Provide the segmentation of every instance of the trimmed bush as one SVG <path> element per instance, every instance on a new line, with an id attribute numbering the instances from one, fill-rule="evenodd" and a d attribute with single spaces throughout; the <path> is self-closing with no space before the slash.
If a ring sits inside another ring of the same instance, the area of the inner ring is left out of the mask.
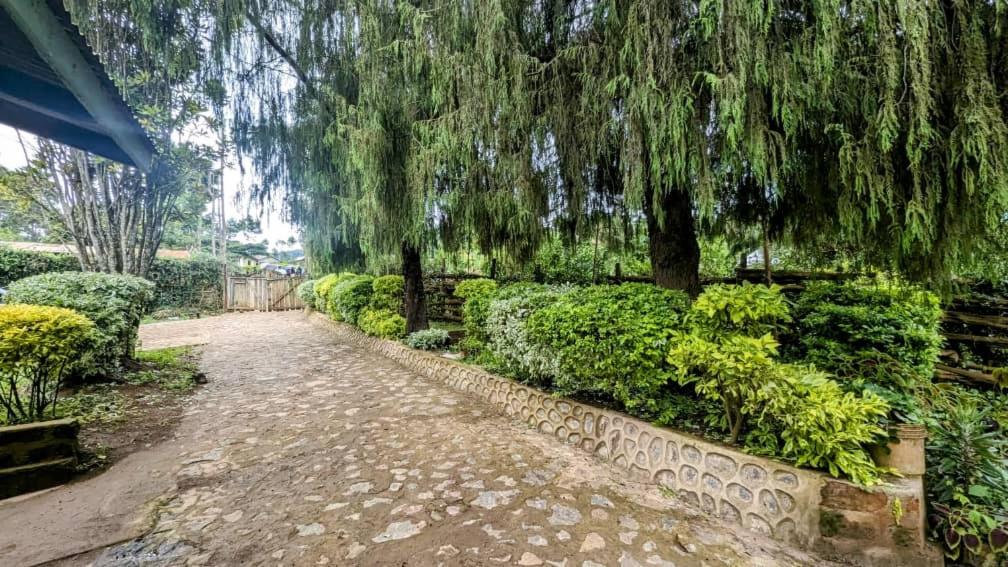
<path id="1" fill-rule="evenodd" d="M 516 284 L 500 289 L 489 307 L 485 331 L 490 337 L 489 350 L 493 355 L 495 363 L 518 380 L 542 386 L 552 386 L 554 379 L 560 372 L 558 356 L 547 347 L 536 342 L 530 337 L 526 325 L 529 315 L 551 304 L 572 288 L 549 287 L 535 284 Z"/>
<path id="2" fill-rule="evenodd" d="M 306 280 L 297 287 L 296 292 L 299 298 L 305 305 L 305 306 L 314 308 L 315 302 L 315 285 L 318 280 Z"/>
<path id="3" fill-rule="evenodd" d="M 444 349 L 448 346 L 450 339 L 449 332 L 443 329 L 430 328 L 413 332 L 406 338 L 405 343 L 412 348 L 431 351 Z"/>
<path id="4" fill-rule="evenodd" d="M 340 283 L 357 275 L 347 272 L 336 274 L 329 274 L 317 280 L 314 288 L 315 298 L 313 305 L 316 310 L 328 313 L 330 312 L 329 306 L 333 290 Z"/>
<path id="5" fill-rule="evenodd" d="M 94 323 L 79 313 L 65 308 L 30 305 L 0 305 L 0 404 L 9 424 L 43 420 L 47 409 L 52 408 L 55 418 L 55 405 L 60 387 L 68 370 L 83 356 L 94 337 Z"/>
<path id="6" fill-rule="evenodd" d="M 497 283 L 489 279 L 470 279 L 459 282 L 454 291 L 454 295 L 465 300 L 463 307 L 463 323 L 466 333 L 465 337 L 460 346 L 468 355 L 477 355 L 485 349 L 488 339 L 486 332 L 486 320 L 490 304 L 497 289 Z"/>
<path id="7" fill-rule="evenodd" d="M 22 279 L 10 285 L 7 301 L 12 304 L 25 304 L 44 305 L 72 309 L 89 318 L 96 326 L 93 346 L 77 366 L 76 377 L 86 379 L 115 376 L 119 373 L 124 363 L 132 357 L 140 322 L 151 301 L 154 287 L 149 281 L 130 276 L 99 273 L 61 272 L 40 275 Z"/>
<path id="8" fill-rule="evenodd" d="M 384 309 L 396 312 L 402 311 L 404 294 L 404 278 L 400 275 L 388 275 L 375 278 L 372 284 L 372 294 L 370 303 L 370 307 L 377 309 Z"/>
<path id="9" fill-rule="evenodd" d="M 786 355 L 790 360 L 810 363 L 835 375 L 846 388 L 854 390 L 868 389 L 881 395 L 897 408 L 898 417 L 913 421 L 919 419 L 919 408 L 912 394 L 918 387 L 931 381 L 942 342 L 939 327 L 942 315 L 938 298 L 933 294 L 911 286 L 888 281 L 863 280 L 851 282 L 810 282 L 797 301 L 795 309 L 795 326 L 791 335 L 784 337 Z"/>
<path id="10" fill-rule="evenodd" d="M 337 320 L 357 325 L 357 320 L 362 310 L 368 307 L 371 298 L 373 277 L 368 275 L 356 275 L 343 279 L 332 288 L 327 306 L 330 316 Z"/>
<path id="11" fill-rule="evenodd" d="M 391 310 L 366 308 L 360 314 L 358 320 L 358 326 L 365 333 L 372 336 L 389 339 L 399 339 L 406 336 L 406 322 L 404 317 Z"/>
<path id="12" fill-rule="evenodd" d="M 684 313 L 690 302 L 685 293 L 656 287 L 649 284 L 629 283 L 616 286 L 592 286 L 564 294 L 551 304 L 530 314 L 526 325 L 532 341 L 556 354 L 560 367 L 554 383 L 558 391 L 567 394 L 612 396 L 632 412 L 646 416 L 660 415 L 662 391 L 670 381 L 671 373 L 665 358 L 673 333 L 682 326 Z"/>

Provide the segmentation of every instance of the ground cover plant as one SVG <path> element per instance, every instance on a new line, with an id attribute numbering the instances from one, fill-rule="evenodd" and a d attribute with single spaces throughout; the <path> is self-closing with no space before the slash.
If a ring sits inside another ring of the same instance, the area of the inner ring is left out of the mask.
<path id="1" fill-rule="evenodd" d="M 414 332 L 409 334 L 404 342 L 412 348 L 430 351 L 444 349 L 449 345 L 450 339 L 448 331 L 441 329 L 433 328 Z"/>
<path id="2" fill-rule="evenodd" d="M 117 376 L 133 356 L 139 325 L 150 304 L 154 287 L 150 282 L 137 277 L 99 273 L 59 272 L 29 277 L 12 283 L 5 299 L 8 303 L 43 305 L 72 309 L 85 316 L 95 324 L 94 338 L 90 348 L 73 370 L 73 378 L 95 380 Z"/>

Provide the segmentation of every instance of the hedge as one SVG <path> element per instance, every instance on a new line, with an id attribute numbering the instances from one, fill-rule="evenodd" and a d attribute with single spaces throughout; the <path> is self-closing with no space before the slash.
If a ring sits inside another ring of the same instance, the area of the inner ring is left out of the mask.
<path id="1" fill-rule="evenodd" d="M 149 281 L 130 276 L 99 273 L 59 272 L 30 277 L 11 283 L 7 299 L 7 303 L 43 305 L 72 309 L 87 317 L 96 324 L 96 330 L 93 348 L 83 358 L 74 375 L 82 379 L 103 378 L 117 375 L 133 354 L 140 322 L 153 297 L 154 286 Z"/>
<path id="2" fill-rule="evenodd" d="M 670 371 L 665 359 L 671 337 L 683 324 L 683 315 L 689 305 L 688 296 L 682 292 L 658 288 L 650 284 L 629 283 L 615 286 L 605 285 L 585 287 L 564 295 L 555 302 L 528 316 L 527 329 L 532 340 L 557 354 L 560 371 L 555 379 L 555 386 L 560 392 L 575 395 L 594 395 L 602 393 L 612 396 L 630 411 L 650 416 L 661 411 L 662 391 L 670 380 Z"/>
<path id="3" fill-rule="evenodd" d="M 6 287 L 12 282 L 28 277 L 50 272 L 73 271 L 79 270 L 79 263 L 73 255 L 44 253 L 12 249 L 5 247 L 0 247 L 0 287 Z"/>
<path id="4" fill-rule="evenodd" d="M 146 278 L 156 286 L 152 305 L 154 309 L 197 307 L 208 309 L 220 309 L 223 291 L 223 274 L 221 265 L 215 258 L 197 258 L 184 260 L 156 258 Z M 6 287 L 12 282 L 32 276 L 55 272 L 75 272 L 80 270 L 79 261 L 71 254 L 57 254 L 18 250 L 0 246 L 0 287 Z"/>

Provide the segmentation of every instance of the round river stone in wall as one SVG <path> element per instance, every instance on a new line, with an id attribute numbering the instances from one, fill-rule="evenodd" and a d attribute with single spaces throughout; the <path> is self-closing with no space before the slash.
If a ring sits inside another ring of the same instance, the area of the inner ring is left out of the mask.
<path id="1" fill-rule="evenodd" d="M 683 485 L 691 487 L 697 486 L 699 478 L 699 473 L 696 468 L 689 465 L 684 465 L 680 468 L 679 477 Z"/>
<path id="2" fill-rule="evenodd" d="M 678 454 L 677 444 L 673 441 L 669 440 L 666 444 L 666 459 L 668 464 L 672 465 L 677 464 L 679 459 Z"/>
<path id="3" fill-rule="evenodd" d="M 702 477 L 703 484 L 705 489 L 711 492 L 719 493 L 724 485 L 721 480 L 715 476 L 708 473 L 704 473 Z"/>
<path id="4" fill-rule="evenodd" d="M 758 487 L 767 481 L 767 471 L 758 465 L 750 464 L 744 464 L 741 469 L 741 477 L 745 483 L 752 487 Z"/>
<path id="5" fill-rule="evenodd" d="M 720 511 L 720 517 L 724 520 L 734 524 L 741 524 L 741 515 L 738 509 L 726 500 L 721 500 L 719 505 Z"/>
<path id="6" fill-rule="evenodd" d="M 656 437 L 651 440 L 647 450 L 651 461 L 652 467 L 657 467 L 662 465 L 664 443 L 661 438 Z"/>
<path id="7" fill-rule="evenodd" d="M 750 512 L 746 517 L 746 523 L 749 529 L 753 530 L 768 536 L 773 536 L 771 527 L 767 521 L 761 517 Z"/>
<path id="8" fill-rule="evenodd" d="M 794 510 L 795 506 L 795 502 L 791 495 L 782 490 L 778 489 L 776 491 L 777 498 L 783 511 L 789 513 Z"/>
<path id="9" fill-rule="evenodd" d="M 654 480 L 656 483 L 669 489 L 674 489 L 676 486 L 676 476 L 674 471 L 665 469 L 659 471 L 654 475 Z"/>
<path id="10" fill-rule="evenodd" d="M 736 462 L 728 456 L 717 453 L 708 453 L 705 459 L 707 467 L 723 479 L 727 480 L 735 475 L 737 468 Z"/>
<path id="11" fill-rule="evenodd" d="M 690 463 L 697 464 L 701 463 L 701 452 L 695 447 L 691 445 L 684 445 L 682 448 L 682 454 L 685 461 Z"/>
<path id="12" fill-rule="evenodd" d="M 778 484 L 788 488 L 797 488 L 799 484 L 798 479 L 796 475 L 787 471 L 779 470 L 774 472 L 774 479 Z"/>
<path id="13" fill-rule="evenodd" d="M 743 485 L 736 483 L 732 483 L 728 485 L 726 492 L 729 498 L 741 505 L 746 506 L 751 503 L 753 499 L 753 495 L 751 491 Z"/>
<path id="14" fill-rule="evenodd" d="M 768 517 L 775 518 L 780 515 L 780 509 L 776 498 L 773 493 L 766 489 L 765 489 L 760 492 L 759 497 L 761 508 Z"/>

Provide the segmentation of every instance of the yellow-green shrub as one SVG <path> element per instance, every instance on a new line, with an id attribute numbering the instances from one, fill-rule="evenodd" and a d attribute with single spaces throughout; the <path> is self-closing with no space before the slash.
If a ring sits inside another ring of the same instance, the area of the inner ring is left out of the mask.
<path id="1" fill-rule="evenodd" d="M 345 272 L 343 273 L 326 275 L 316 281 L 314 288 L 314 296 L 313 307 L 319 311 L 328 312 L 329 299 L 332 291 L 338 283 L 356 275 L 354 274 Z"/>
<path id="2" fill-rule="evenodd" d="M 372 336 L 390 339 L 398 339 L 406 336 L 406 322 L 404 318 L 396 312 L 385 309 L 372 309 L 368 308 L 363 310 L 358 319 L 358 326 L 365 333 Z"/>
<path id="3" fill-rule="evenodd" d="M 404 292 L 404 278 L 400 275 L 386 275 L 375 278 L 372 283 L 372 294 L 370 303 L 370 307 L 374 309 L 384 309 L 396 312 L 399 312 L 402 308 Z"/>
<path id="4" fill-rule="evenodd" d="M 8 423 L 36 421 L 43 418 L 47 408 L 54 407 L 61 383 L 76 361 L 80 360 L 94 338 L 95 324 L 79 313 L 64 308 L 30 305 L 0 305 L 0 402 Z"/>

